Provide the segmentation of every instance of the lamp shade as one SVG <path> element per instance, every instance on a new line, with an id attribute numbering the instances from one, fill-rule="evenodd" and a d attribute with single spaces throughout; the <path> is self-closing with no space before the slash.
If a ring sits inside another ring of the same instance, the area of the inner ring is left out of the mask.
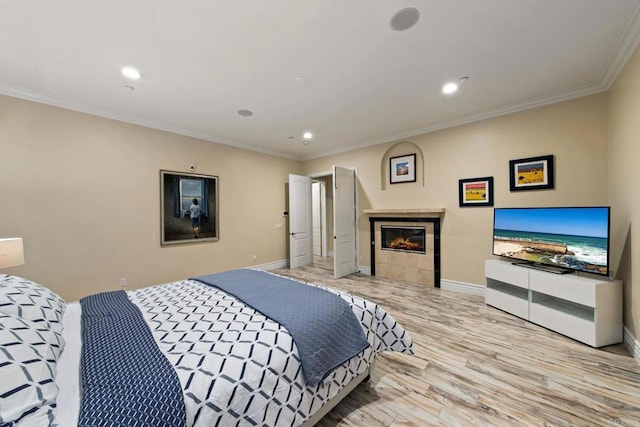
<path id="1" fill-rule="evenodd" d="M 4 268 L 16 266 L 24 264 L 23 238 L 2 238 L 0 241 L 0 268 Z"/>

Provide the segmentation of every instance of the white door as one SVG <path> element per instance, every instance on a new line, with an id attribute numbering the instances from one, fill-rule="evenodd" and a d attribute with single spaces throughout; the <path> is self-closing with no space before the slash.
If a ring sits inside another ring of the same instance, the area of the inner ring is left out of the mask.
<path id="1" fill-rule="evenodd" d="M 321 182 L 315 180 L 312 184 L 312 228 L 313 256 L 322 256 L 322 214 L 323 214 L 321 194 Z"/>
<path id="2" fill-rule="evenodd" d="M 355 272 L 357 272 L 356 251 L 356 189 L 355 174 L 354 170 L 333 166 L 333 176 L 334 190 L 333 194 L 334 200 L 333 204 L 334 214 L 334 278 L 339 278 Z"/>
<path id="3" fill-rule="evenodd" d="M 289 248 L 290 268 L 295 268 L 311 264 L 313 259 L 312 248 L 312 238 L 311 234 L 312 220 L 311 181 L 309 177 L 294 175 L 289 174 Z"/>

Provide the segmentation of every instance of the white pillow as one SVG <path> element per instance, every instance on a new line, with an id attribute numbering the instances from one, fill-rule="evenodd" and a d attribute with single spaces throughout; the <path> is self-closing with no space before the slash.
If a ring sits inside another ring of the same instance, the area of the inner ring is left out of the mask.
<path id="1" fill-rule="evenodd" d="M 50 290 L 40 285 L 28 280 L 16 276 L 6 275 L 0 275 L 0 313 L 16 316 L 37 324 L 42 325 L 58 334 L 62 333 L 62 320 L 65 308 L 65 303 L 62 298 Z"/>
<path id="2" fill-rule="evenodd" d="M 19 425 L 40 426 L 47 426 L 52 423 L 55 415 L 54 411 L 58 390 L 55 381 L 57 360 L 63 347 L 63 342 L 61 336 L 46 328 L 34 328 L 32 323 L 21 318 L 0 313 L 0 424 L 9 423 L 15 423 Z"/>

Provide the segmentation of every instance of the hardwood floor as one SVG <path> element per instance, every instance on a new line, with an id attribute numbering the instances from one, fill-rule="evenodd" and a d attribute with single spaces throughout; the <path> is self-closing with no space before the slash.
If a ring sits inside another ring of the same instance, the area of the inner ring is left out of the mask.
<path id="1" fill-rule="evenodd" d="M 380 354 L 371 380 L 359 386 L 319 423 L 318 427 L 341 426 L 607 426 L 640 427 L 640 367 L 622 344 L 595 349 L 486 305 L 482 297 L 386 280 L 358 274 L 337 280 L 332 279 L 331 259 L 316 259 L 313 265 L 297 269 L 278 269 L 273 272 L 309 282 L 318 283 L 365 297 L 383 306 L 411 334 L 416 354 L 412 356 L 390 353 Z"/>

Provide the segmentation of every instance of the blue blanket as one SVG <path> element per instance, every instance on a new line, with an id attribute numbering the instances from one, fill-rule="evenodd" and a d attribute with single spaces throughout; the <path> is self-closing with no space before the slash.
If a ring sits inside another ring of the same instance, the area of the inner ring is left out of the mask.
<path id="1" fill-rule="evenodd" d="M 160 351 L 140 311 L 128 298 L 124 290 L 97 294 L 81 299 L 82 315 L 82 348 L 81 359 L 82 399 L 78 427 L 141 426 L 173 427 L 186 425 L 186 416 L 182 390 L 175 370 Z"/>
<path id="2" fill-rule="evenodd" d="M 348 303 L 336 294 L 286 278 L 255 270 L 242 269 L 196 277 L 192 279 L 218 288 L 232 295 L 261 313 L 285 327 L 293 338 L 299 353 L 304 376 L 310 386 L 315 386 L 333 370 L 361 352 L 369 346 L 361 326 Z"/>

